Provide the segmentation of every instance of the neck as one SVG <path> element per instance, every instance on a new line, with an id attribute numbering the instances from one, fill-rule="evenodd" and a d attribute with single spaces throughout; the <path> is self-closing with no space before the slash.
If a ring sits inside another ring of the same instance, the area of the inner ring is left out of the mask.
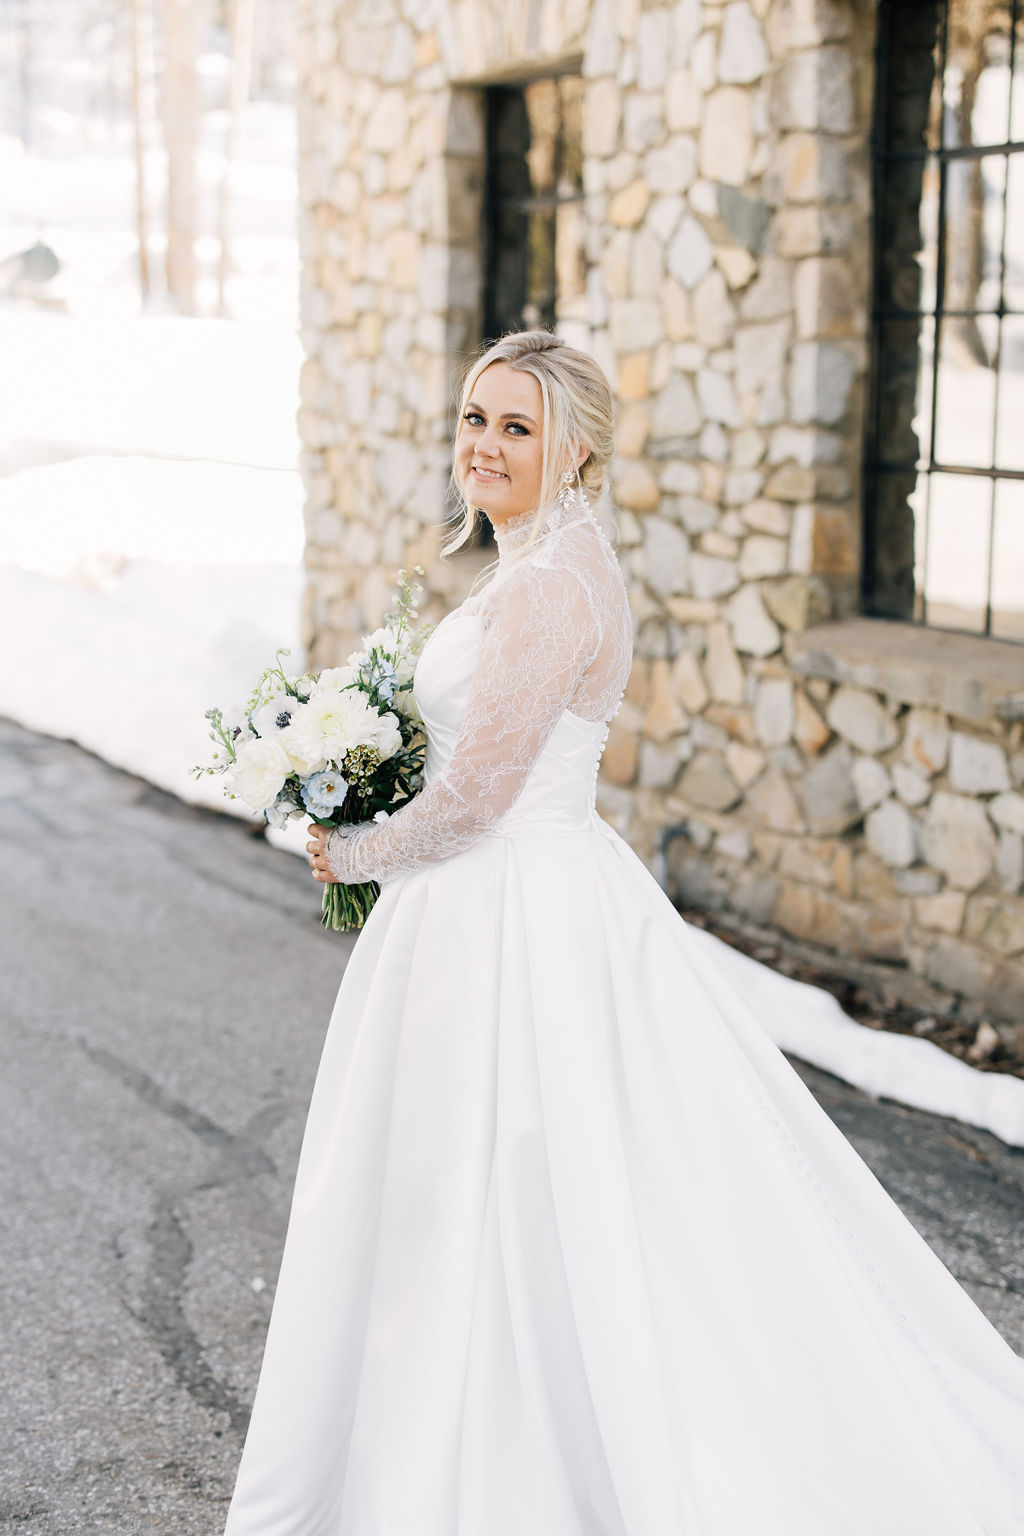
<path id="1" fill-rule="evenodd" d="M 530 509 L 499 522 L 491 521 L 500 560 L 507 558 L 524 545 L 529 538 L 537 516 L 537 509 Z M 592 515 L 587 499 L 580 491 L 567 498 L 567 504 L 557 499 L 544 513 L 535 542 L 545 540 L 560 528 Z"/>

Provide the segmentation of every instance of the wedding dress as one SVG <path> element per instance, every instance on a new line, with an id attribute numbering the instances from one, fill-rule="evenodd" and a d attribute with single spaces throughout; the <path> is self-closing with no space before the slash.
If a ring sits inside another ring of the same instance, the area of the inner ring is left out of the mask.
<path id="1" fill-rule="evenodd" d="M 344 880 L 379 879 L 382 892 L 347 962 L 313 1093 L 266 1352 L 225 1536 L 1020 1536 L 1024 1529 L 1024 1365 L 920 1237 L 766 1034 L 755 989 L 736 990 L 634 852 L 595 812 L 597 764 L 629 673 L 632 629 L 619 563 L 586 504 L 553 507 L 540 537 L 527 548 L 528 517 L 499 528 L 495 577 L 435 626 L 420 657 L 413 686 L 429 737 L 423 794 L 390 818 L 331 841 L 330 864 Z"/>

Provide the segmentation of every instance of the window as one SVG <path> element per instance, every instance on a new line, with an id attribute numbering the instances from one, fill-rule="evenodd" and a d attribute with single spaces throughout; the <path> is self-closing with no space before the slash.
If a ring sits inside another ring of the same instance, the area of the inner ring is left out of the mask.
<path id="1" fill-rule="evenodd" d="M 880 0 L 874 155 L 875 240 L 872 384 L 866 471 L 865 608 L 874 614 L 1024 641 L 1024 29 L 1020 0 Z"/>
<path id="2" fill-rule="evenodd" d="M 585 281 L 582 140 L 583 80 L 577 75 L 563 75 L 516 85 L 493 86 L 486 91 L 486 141 L 487 145 L 484 334 L 490 340 L 508 330 L 541 327 L 553 329 L 558 321 L 585 315 Z"/>

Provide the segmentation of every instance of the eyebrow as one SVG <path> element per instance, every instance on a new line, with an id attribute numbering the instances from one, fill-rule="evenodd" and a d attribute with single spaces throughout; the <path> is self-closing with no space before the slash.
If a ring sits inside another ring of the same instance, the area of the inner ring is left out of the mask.
<path id="1" fill-rule="evenodd" d="M 498 420 L 505 421 L 515 419 L 519 419 L 524 420 L 535 426 L 538 424 L 526 412 L 510 412 L 501 416 Z M 472 410 L 480 414 L 487 414 L 474 401 L 467 402 L 466 410 Z"/>

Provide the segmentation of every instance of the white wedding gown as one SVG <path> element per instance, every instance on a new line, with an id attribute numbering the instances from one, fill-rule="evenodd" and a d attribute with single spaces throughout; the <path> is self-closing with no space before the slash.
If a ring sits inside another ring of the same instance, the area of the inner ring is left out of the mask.
<path id="1" fill-rule="evenodd" d="M 335 841 L 331 864 L 345 879 L 381 878 L 382 893 L 352 951 L 338 995 L 311 1104 L 260 1384 L 228 1520 L 226 1536 L 1020 1536 L 1024 1529 L 1024 1365 L 912 1227 L 764 1031 L 755 989 L 736 990 L 633 852 L 595 813 L 596 768 L 631 662 L 628 606 L 616 559 L 587 507 L 553 508 L 541 538 L 528 550 L 523 519 L 498 532 L 499 566 L 493 581 L 442 620 L 425 644 L 414 682 L 429 738 L 425 791 L 395 816 Z"/>

